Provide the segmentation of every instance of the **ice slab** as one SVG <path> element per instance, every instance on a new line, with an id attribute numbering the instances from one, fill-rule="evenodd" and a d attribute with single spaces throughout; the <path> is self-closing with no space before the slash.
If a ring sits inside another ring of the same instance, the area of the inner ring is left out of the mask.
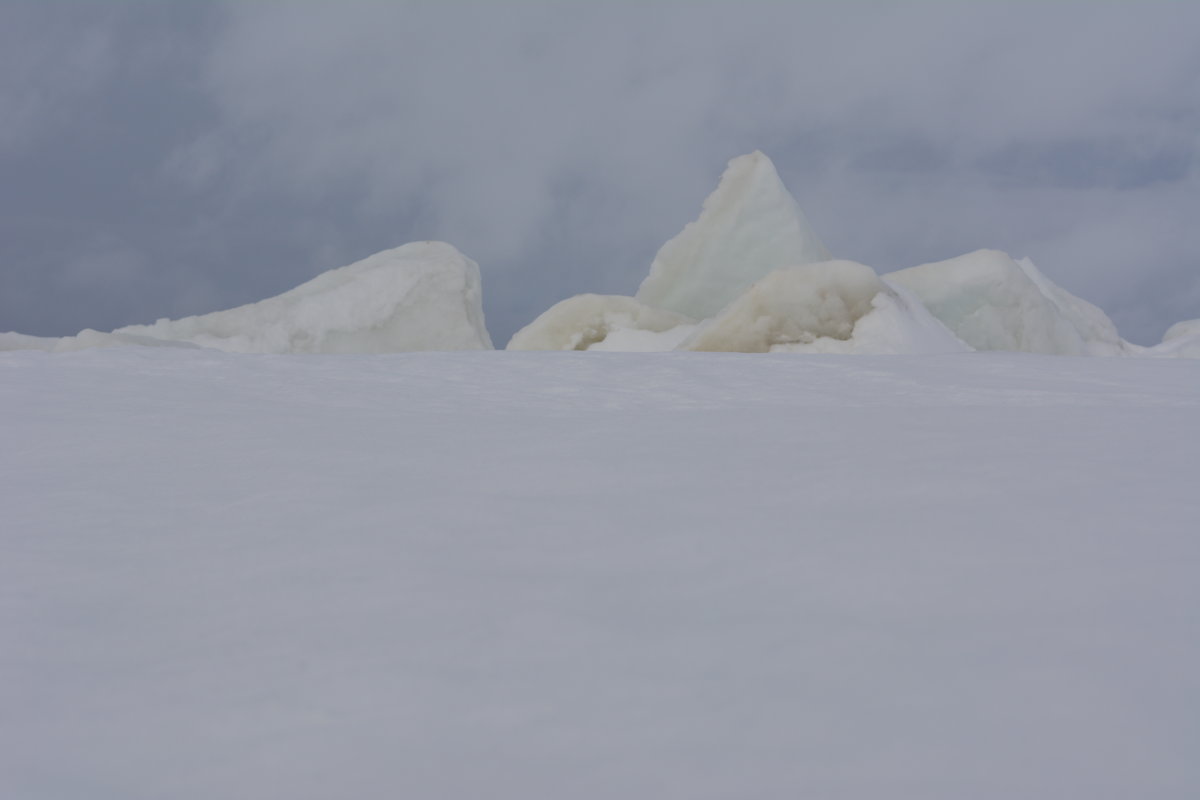
<path id="1" fill-rule="evenodd" d="M 643 303 L 700 319 L 711 318 L 757 281 L 776 269 L 831 259 L 830 254 L 818 238 L 766 155 L 757 151 L 731 160 L 716 189 L 705 201 L 700 216 L 660 249 L 635 297 Z"/>
<path id="2" fill-rule="evenodd" d="M 378 253 L 345 267 L 330 270 L 283 294 L 228 310 L 174 320 L 161 319 L 150 325 L 131 325 L 108 333 L 86 330 L 76 336 L 59 339 L 7 334 L 0 341 L 0 349 L 36 349 L 63 351 L 106 346 L 158 344 L 207 347 L 230 352 L 259 353 L 377 353 L 430 350 L 493 349 L 483 316 L 479 266 L 452 246 L 441 242 L 416 242 Z"/>
<path id="3" fill-rule="evenodd" d="M 1114 324 L 1099 308 L 1063 290 L 1043 275 L 1029 259 L 1016 260 L 997 250 L 981 250 L 958 257 L 887 274 L 886 279 L 913 292 L 930 312 L 966 343 L 979 350 L 1000 350 L 1065 355 L 1115 356 L 1132 354 L 1133 348 L 1121 339 Z"/>

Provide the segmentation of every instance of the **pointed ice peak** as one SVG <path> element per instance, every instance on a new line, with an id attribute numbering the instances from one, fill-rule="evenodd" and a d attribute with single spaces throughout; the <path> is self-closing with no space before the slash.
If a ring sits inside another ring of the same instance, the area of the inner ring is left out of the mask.
<path id="1" fill-rule="evenodd" d="M 731 159 L 715 191 L 705 200 L 701 215 L 661 248 L 636 296 L 638 301 L 699 319 L 712 317 L 763 276 L 781 268 L 828 260 L 832 257 L 815 234 L 791 194 L 787 191 L 769 157 L 758 151 Z"/>

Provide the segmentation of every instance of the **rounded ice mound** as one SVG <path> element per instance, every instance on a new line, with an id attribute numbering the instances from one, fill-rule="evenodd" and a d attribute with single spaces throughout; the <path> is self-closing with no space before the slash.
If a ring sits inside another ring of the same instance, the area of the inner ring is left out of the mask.
<path id="1" fill-rule="evenodd" d="M 889 273 L 886 279 L 914 293 L 929 311 L 967 344 L 979 350 L 1000 350 L 1050 354 L 1110 356 L 1131 354 L 1132 349 L 1120 337 L 1114 324 L 1099 308 L 1063 290 L 1041 273 L 1028 258 L 1017 262 L 1001 251 L 982 250 L 947 260 Z"/>
<path id="2" fill-rule="evenodd" d="M 1164 335 L 1162 340 L 1164 343 L 1186 337 L 1200 337 L 1200 319 L 1195 319 L 1191 320 L 1187 320 L 1176 323 L 1169 328 Z"/>
<path id="3" fill-rule="evenodd" d="M 430 350 L 493 349 L 483 316 L 479 266 L 448 243 L 416 242 L 378 253 L 345 267 L 330 270 L 283 294 L 237 308 L 174 320 L 161 319 L 151 325 L 130 325 L 108 333 L 86 330 L 75 336 L 58 339 L 12 335 L 4 346 L 61 351 L 124 345 L 156 345 L 199 346 L 232 352 L 253 353 L 379 353 Z"/>
<path id="4" fill-rule="evenodd" d="M 908 294 L 887 285 L 871 268 L 851 261 L 835 260 L 777 270 L 756 283 L 679 347 L 684 350 L 740 352 L 789 352 L 885 354 L 962 352 L 970 350 Z"/>
<path id="5" fill-rule="evenodd" d="M 654 351 L 671 350 L 694 329 L 693 320 L 672 312 L 648 306 L 631 297 L 612 295 L 582 294 L 557 303 L 515 334 L 507 345 L 507 350 L 589 350 Z"/>
<path id="6" fill-rule="evenodd" d="M 1144 354 L 1153 357 L 1200 358 L 1200 319 L 1193 319 L 1179 322 L 1171 326 L 1164 335 L 1162 342 L 1158 345 L 1144 349 Z"/>
<path id="7" fill-rule="evenodd" d="M 758 151 L 731 159 L 715 191 L 704 201 L 701 216 L 660 248 L 635 298 L 648 305 L 676 312 L 697 319 L 711 318 L 755 282 L 776 269 L 831 259 L 830 255 L 805 218 L 795 200 L 783 184 L 770 158 Z"/>

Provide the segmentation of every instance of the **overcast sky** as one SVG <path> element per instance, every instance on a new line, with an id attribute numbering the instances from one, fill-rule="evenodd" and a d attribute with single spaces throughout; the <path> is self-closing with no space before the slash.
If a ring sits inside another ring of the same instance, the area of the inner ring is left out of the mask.
<path id="1" fill-rule="evenodd" d="M 693 218 L 731 156 L 765 150 L 832 253 L 888 271 L 993 246 L 1033 260 L 1063 287 L 1103 307 L 1131 341 L 1153 344 L 1171 322 L 1200 316 L 1200 3 L 648 3 L 146 2 L 0 0 L 0 329 L 54 336 L 216 310 L 274 295 L 329 269 L 410 240 L 446 239 L 482 265 L 488 325 L 498 345 L 555 301 L 580 292 L 633 294 L 659 246 Z"/>

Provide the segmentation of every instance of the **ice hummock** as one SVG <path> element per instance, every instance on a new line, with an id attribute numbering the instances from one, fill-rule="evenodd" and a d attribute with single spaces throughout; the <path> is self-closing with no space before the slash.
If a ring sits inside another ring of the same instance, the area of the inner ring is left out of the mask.
<path id="1" fill-rule="evenodd" d="M 1183 321 L 1176 323 L 1169 328 L 1164 335 L 1162 341 L 1167 342 L 1187 337 L 1200 336 L 1200 319 L 1192 319 Z"/>
<path id="2" fill-rule="evenodd" d="M 150 325 L 131 325 L 108 333 L 86 330 L 75 336 L 58 339 L 7 334 L 0 338 L 0 349 L 38 349 L 58 351 L 131 344 L 159 344 L 204 347 L 243 353 L 376 353 L 412 351 L 493 349 L 483 315 L 479 266 L 448 243 L 416 242 L 380 252 L 347 266 L 331 270 L 278 296 L 227 310 L 173 320 L 161 319 Z"/>
<path id="3" fill-rule="evenodd" d="M 636 352 L 676 350 L 739 352 L 794 352 L 879 354 L 964 352 L 972 350 L 926 310 L 920 301 L 901 287 L 891 286 L 868 267 L 851 261 L 826 261 L 777 270 L 757 281 L 714 317 L 700 322 L 620 296 L 580 295 L 558 303 L 512 337 L 508 350 L 600 350 Z"/>
<path id="4" fill-rule="evenodd" d="M 1200 358 L 1200 319 L 1193 319 L 1179 322 L 1171 326 L 1166 332 L 1160 344 L 1146 349 L 1142 351 L 1145 355 L 1155 357 L 1195 358 Z"/>
<path id="5" fill-rule="evenodd" d="M 777 269 L 828 260 L 832 257 L 805 218 L 795 200 L 783 184 L 770 158 L 757 151 L 731 160 L 715 191 L 704 201 L 702 214 L 660 249 L 635 297 L 640 302 L 698 319 L 711 318 L 758 280 Z"/>
<path id="6" fill-rule="evenodd" d="M 757 151 L 732 159 L 698 217 L 660 249 L 635 297 L 585 294 L 559 302 L 513 336 L 508 349 L 641 351 L 694 350 L 860 353 L 944 353 L 970 348 L 1078 356 L 1200 357 L 1200 323 L 1194 320 L 1174 326 L 1158 346 L 1143 347 L 1124 341 L 1104 311 L 1057 286 L 1030 261 L 989 249 L 880 276 L 861 263 L 833 261 L 766 156 Z M 372 353 L 493 348 L 484 321 L 478 265 L 446 243 L 419 242 L 388 250 L 320 276 L 276 297 L 221 312 L 55 338 L 0 332 L 0 350 L 34 349 L 53 352 L 123 345 L 194 347 L 253 353 Z"/>
<path id="7" fill-rule="evenodd" d="M 1200 357 L 1200 336 L 1186 326 L 1170 333 L 1163 344 L 1146 349 L 1126 342 L 1103 310 L 1057 286 L 1027 258 L 1018 260 L 1000 251 L 986 250 L 877 277 L 868 267 L 850 262 L 834 262 L 783 185 L 771 161 L 758 151 L 731 160 L 716 189 L 706 200 L 700 216 L 661 248 L 635 298 L 582 296 L 561 302 L 522 330 L 509 345 L 510 349 L 701 350 L 867 353 L 937 353 L 971 349 L 1083 356 Z M 670 326 L 655 311 L 680 313 L 686 319 Z"/>
<path id="8" fill-rule="evenodd" d="M 979 350 L 1000 350 L 1062 355 L 1116 356 L 1133 354 L 1134 348 L 1121 339 L 1115 326 L 1102 310 L 1055 285 L 1028 259 L 1016 260 L 997 250 L 981 250 L 958 257 L 886 274 L 886 279 L 913 292 L 930 312 L 966 343 Z"/>
<path id="9" fill-rule="evenodd" d="M 674 312 L 651 307 L 631 297 L 612 295 L 585 294 L 571 297 L 556 304 L 514 335 L 507 346 L 508 350 L 583 350 L 658 351 L 671 350 L 695 328 L 695 321 Z"/>
<path id="10" fill-rule="evenodd" d="M 836 260 L 778 270 L 761 279 L 679 346 L 684 350 L 748 352 L 791 352 L 868 354 L 939 353 L 971 351 L 906 291 L 887 285 L 870 267 L 850 261 Z"/>

